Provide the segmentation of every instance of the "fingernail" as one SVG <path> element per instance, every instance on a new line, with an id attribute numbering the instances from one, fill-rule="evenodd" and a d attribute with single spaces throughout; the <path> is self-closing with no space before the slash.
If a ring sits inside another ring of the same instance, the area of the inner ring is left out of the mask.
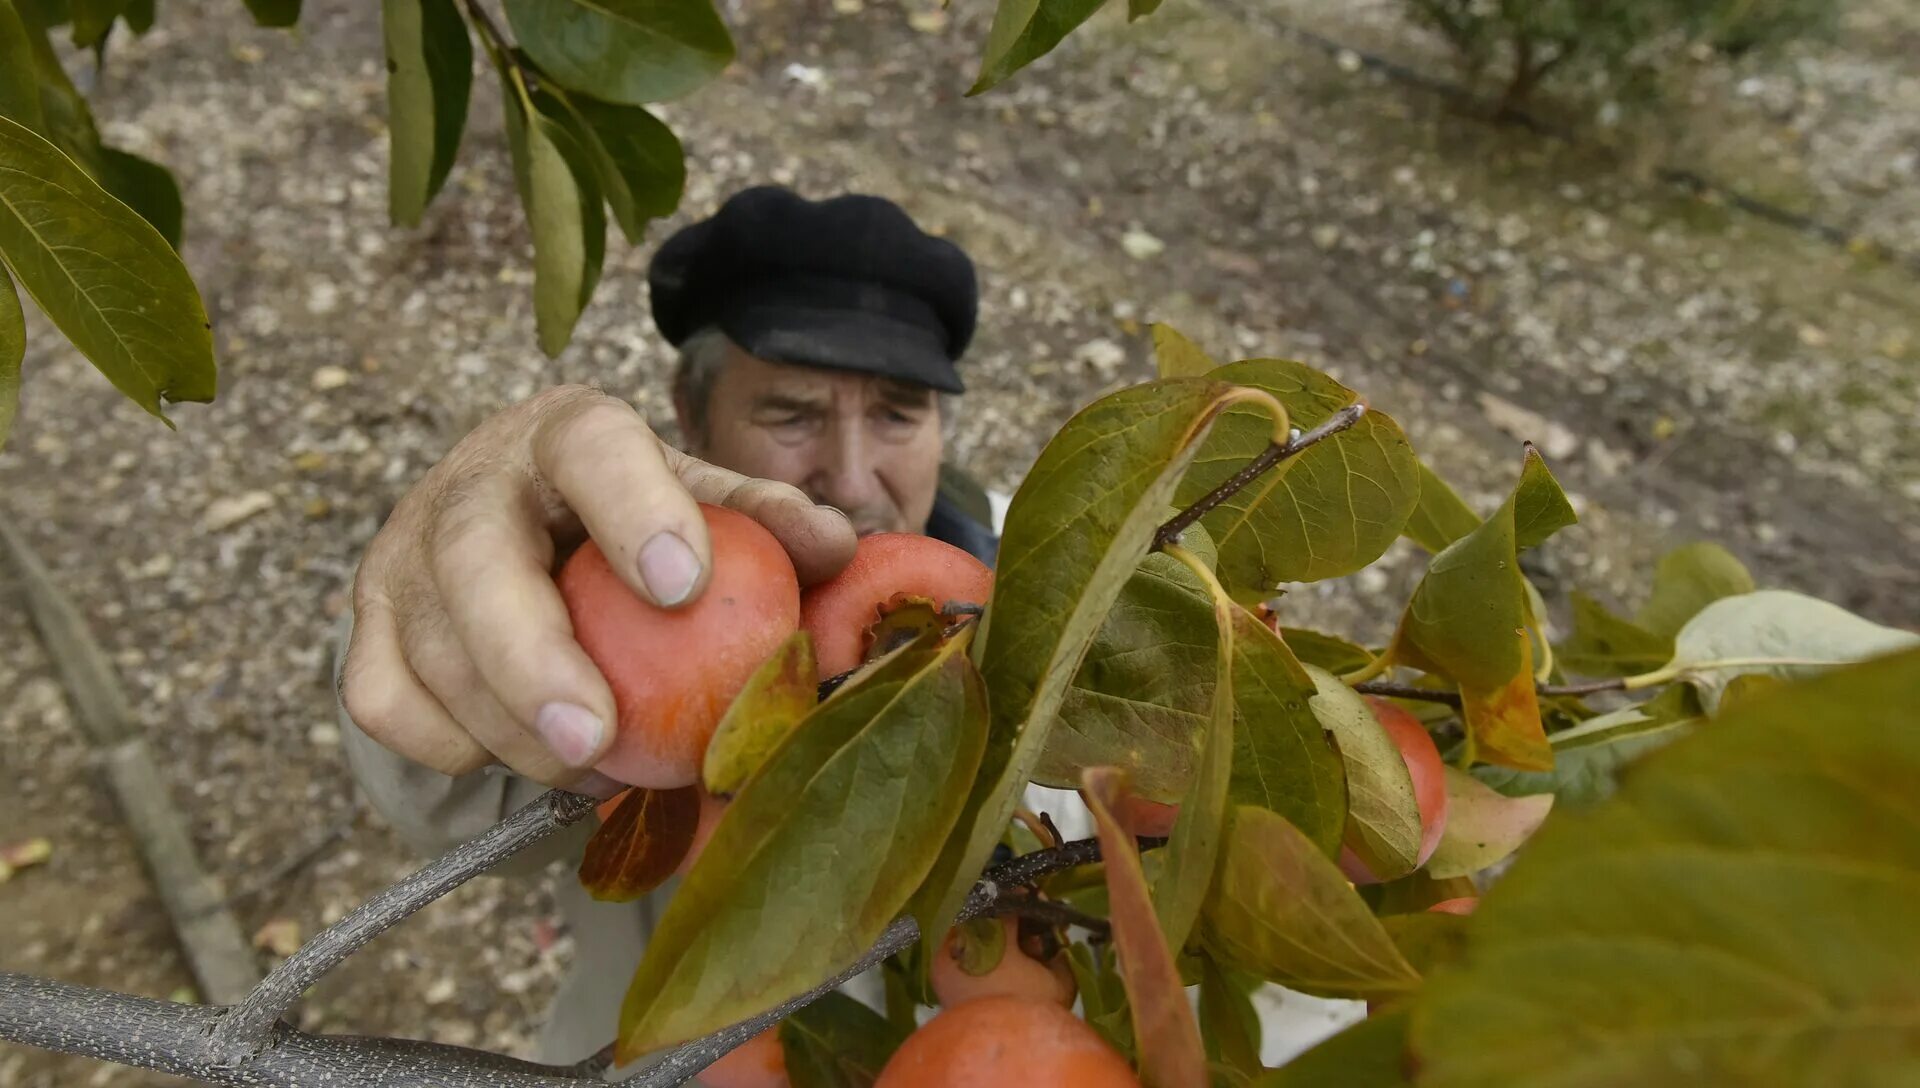
<path id="1" fill-rule="evenodd" d="M 567 787 L 570 791 L 605 800 L 614 796 L 627 789 L 627 785 L 598 772 L 590 772 L 579 780 Z"/>
<path id="2" fill-rule="evenodd" d="M 561 702 L 551 702 L 542 706 L 537 713 L 534 723 L 535 730 L 554 753 L 569 766 L 584 766 L 599 747 L 605 728 L 600 718 L 582 706 Z"/>
<path id="3" fill-rule="evenodd" d="M 656 534 L 643 545 L 638 556 L 638 565 L 641 578 L 656 602 L 664 606 L 678 605 L 688 598 L 701 573 L 699 561 L 690 546 L 678 535 L 670 531 L 663 531 Z"/>

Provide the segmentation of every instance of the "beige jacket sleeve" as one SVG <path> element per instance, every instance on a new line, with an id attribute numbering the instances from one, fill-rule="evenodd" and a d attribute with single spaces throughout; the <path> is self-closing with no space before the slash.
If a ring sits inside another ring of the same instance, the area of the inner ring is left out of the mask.
<path id="1" fill-rule="evenodd" d="M 466 775 L 449 776 L 408 760 L 377 743 L 356 725 L 339 699 L 339 676 L 353 627 L 350 611 L 338 629 L 333 668 L 337 714 L 348 768 L 366 802 L 388 822 L 408 845 L 426 857 L 435 857 L 482 832 L 540 796 L 547 787 L 494 765 Z M 571 864 L 578 861 L 595 824 L 588 818 L 527 849 L 492 872 L 496 875 L 531 876 L 563 858 Z"/>

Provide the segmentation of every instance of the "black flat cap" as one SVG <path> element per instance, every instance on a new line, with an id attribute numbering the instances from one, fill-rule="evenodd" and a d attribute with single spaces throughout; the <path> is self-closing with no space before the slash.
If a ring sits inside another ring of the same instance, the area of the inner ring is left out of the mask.
<path id="1" fill-rule="evenodd" d="M 714 216 L 676 232 L 658 250 L 648 271 L 653 317 L 664 338 L 676 346 L 703 328 L 717 327 L 749 353 L 766 360 L 876 373 L 955 394 L 965 389 L 955 368 L 974 332 L 978 293 L 973 263 L 958 246 L 923 232 L 897 204 L 876 196 L 848 195 L 812 202 L 778 186 L 747 188 L 729 199 Z"/>

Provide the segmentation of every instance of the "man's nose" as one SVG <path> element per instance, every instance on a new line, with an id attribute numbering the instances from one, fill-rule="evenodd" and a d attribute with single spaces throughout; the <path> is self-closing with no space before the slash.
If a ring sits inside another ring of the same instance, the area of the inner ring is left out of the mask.
<path id="1" fill-rule="evenodd" d="M 815 499 L 854 514 L 877 504 L 885 497 L 879 478 L 879 465 L 875 459 L 876 452 L 858 427 L 835 427 L 825 447 L 810 490 L 816 491 Z"/>

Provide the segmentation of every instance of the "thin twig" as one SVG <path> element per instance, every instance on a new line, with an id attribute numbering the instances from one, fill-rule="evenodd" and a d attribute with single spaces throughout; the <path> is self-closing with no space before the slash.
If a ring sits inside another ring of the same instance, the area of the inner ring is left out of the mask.
<path id="1" fill-rule="evenodd" d="M 1351 428 L 1365 415 L 1367 408 L 1364 403 L 1355 403 L 1342 409 L 1315 427 L 1284 443 L 1273 442 L 1263 451 L 1206 495 L 1161 525 L 1154 535 L 1152 549 L 1157 551 L 1176 541 L 1180 533 L 1280 462 L 1327 438 Z"/>
<path id="2" fill-rule="evenodd" d="M 1444 704 L 1459 709 L 1463 703 L 1458 691 L 1430 688 L 1388 681 L 1367 681 L 1352 685 L 1354 690 L 1362 694 Z M 1535 686 L 1538 695 L 1551 697 L 1588 695 L 1602 692 L 1627 690 L 1626 678 L 1613 678 L 1568 684 Z"/>
<path id="3" fill-rule="evenodd" d="M 306 990 L 358 948 L 412 914 L 536 842 L 585 817 L 599 802 L 594 798 L 553 789 L 476 838 L 455 848 L 409 877 L 379 893 L 338 922 L 311 939 L 264 979 L 244 1000 L 230 1009 L 215 1029 L 217 1048 L 229 1061 L 241 1061 L 270 1044 L 275 1022 Z"/>
<path id="4" fill-rule="evenodd" d="M 1006 897 L 996 900 L 986 913 L 995 916 L 1011 915 L 1033 919 L 1051 924 L 1077 926 L 1104 936 L 1112 931 L 1108 920 L 1080 911 L 1068 904 L 1054 900 L 1042 900 L 1024 896 L 1016 898 Z"/>

